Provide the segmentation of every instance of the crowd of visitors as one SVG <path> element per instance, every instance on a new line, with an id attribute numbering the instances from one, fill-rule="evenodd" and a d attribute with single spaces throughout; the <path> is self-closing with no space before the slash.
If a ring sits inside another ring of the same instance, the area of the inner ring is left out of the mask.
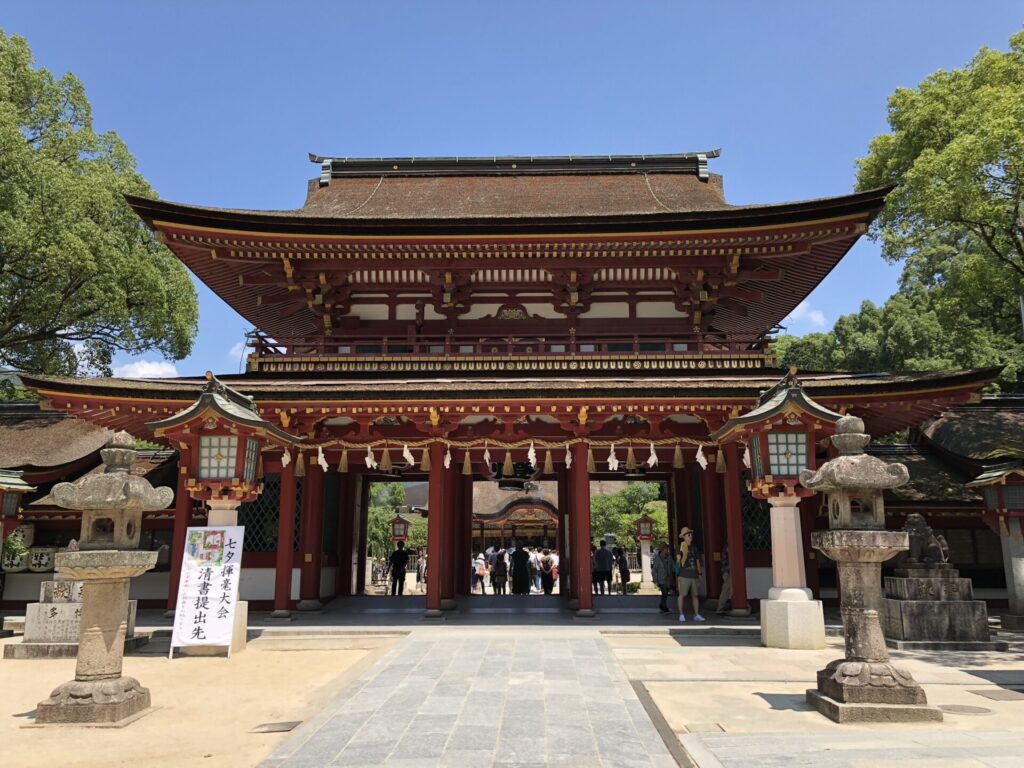
<path id="1" fill-rule="evenodd" d="M 505 549 L 490 546 L 486 551 L 476 555 L 471 563 L 472 591 L 476 592 L 478 587 L 481 594 L 487 594 L 486 585 L 490 584 L 493 594 L 500 595 L 508 594 L 527 595 L 534 593 L 552 594 L 558 578 L 558 553 L 550 548 L 520 547 Z"/>

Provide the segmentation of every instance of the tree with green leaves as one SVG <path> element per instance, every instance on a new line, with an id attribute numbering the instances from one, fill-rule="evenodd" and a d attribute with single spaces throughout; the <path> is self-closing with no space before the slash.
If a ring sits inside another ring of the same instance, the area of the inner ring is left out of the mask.
<path id="1" fill-rule="evenodd" d="M 114 352 L 142 353 L 153 349 L 171 360 L 188 355 L 197 330 L 198 310 L 194 287 L 183 265 L 141 222 L 124 200 L 123 194 L 154 196 L 153 190 L 136 170 L 134 159 L 115 132 L 95 133 L 90 106 L 81 82 L 70 72 L 59 78 L 36 66 L 26 40 L 0 32 L 0 364 L 31 372 L 73 374 L 82 369 L 108 373 Z"/>
<path id="2" fill-rule="evenodd" d="M 1024 369 L 1024 338 L 1020 300 L 1024 287 L 1024 31 L 1011 36 L 1008 52 L 982 49 L 964 69 L 935 72 L 915 88 L 899 88 L 888 102 L 890 132 L 876 137 L 858 165 L 857 185 L 860 190 L 896 184 L 870 234 L 881 243 L 884 258 L 904 265 L 898 292 L 881 307 L 865 301 L 859 312 L 841 317 L 832 332 L 776 339 L 775 348 L 781 363 L 804 369 L 896 372 L 1004 365 L 1000 386 L 1018 386 Z"/>
<path id="3" fill-rule="evenodd" d="M 665 540 L 668 535 L 667 504 L 661 497 L 663 488 L 660 483 L 650 482 L 633 482 L 615 494 L 598 494 L 591 497 L 591 531 L 595 541 L 606 534 L 615 534 L 619 546 L 636 547 L 635 532 L 635 520 L 646 513 L 655 520 L 654 533 L 656 540 Z"/>

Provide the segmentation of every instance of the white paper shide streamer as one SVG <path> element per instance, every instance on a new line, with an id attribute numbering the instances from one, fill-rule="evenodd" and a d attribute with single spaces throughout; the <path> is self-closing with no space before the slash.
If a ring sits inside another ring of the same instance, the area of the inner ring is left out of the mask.
<path id="1" fill-rule="evenodd" d="M 751 456 L 749 446 L 747 446 L 744 451 L 742 459 L 744 465 L 747 469 L 751 469 Z"/>
<path id="2" fill-rule="evenodd" d="M 537 456 L 535 448 L 533 443 L 531 441 L 527 456 L 529 463 L 532 468 L 536 470 L 538 465 L 537 462 Z"/>
<path id="3" fill-rule="evenodd" d="M 411 466 L 415 465 L 415 460 L 413 455 L 408 445 L 403 445 L 402 454 L 404 460 Z"/>
<path id="4" fill-rule="evenodd" d="M 609 470 L 613 471 L 613 472 L 618 470 L 620 463 L 615 453 L 615 447 L 616 446 L 612 445 L 608 458 L 607 463 Z"/>
<path id="5" fill-rule="evenodd" d="M 452 456 L 449 445 L 444 456 L 443 463 L 445 469 L 450 469 L 452 461 Z"/>
<path id="6" fill-rule="evenodd" d="M 652 441 L 650 444 L 650 454 L 646 462 L 649 467 L 652 468 L 656 467 L 658 464 L 658 459 L 654 444 Z"/>
<path id="7" fill-rule="evenodd" d="M 290 450 L 284 450 L 282 457 L 282 466 L 287 467 L 291 462 Z"/>
<path id="8" fill-rule="evenodd" d="M 368 469 L 375 469 L 378 467 L 378 463 L 374 457 L 371 446 L 367 446 L 367 454 L 364 458 L 365 464 Z"/>
<path id="9" fill-rule="evenodd" d="M 324 472 L 328 471 L 329 467 L 328 463 L 324 454 L 322 446 L 318 446 L 317 455 L 316 461 Z"/>
<path id="10" fill-rule="evenodd" d="M 572 464 L 572 456 L 570 447 L 566 445 L 565 463 L 566 469 L 571 468 Z"/>
<path id="11" fill-rule="evenodd" d="M 695 457 L 697 462 L 701 467 L 702 469 L 706 469 L 708 465 L 708 461 L 703 451 L 703 445 L 699 446 Z"/>

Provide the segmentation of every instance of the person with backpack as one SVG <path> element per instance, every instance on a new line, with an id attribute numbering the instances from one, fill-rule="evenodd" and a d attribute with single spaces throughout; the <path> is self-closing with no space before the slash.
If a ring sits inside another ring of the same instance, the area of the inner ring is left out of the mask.
<path id="1" fill-rule="evenodd" d="M 487 571 L 486 566 L 486 561 L 483 554 L 481 553 L 476 556 L 472 563 L 473 570 L 472 575 L 473 578 L 471 591 L 475 592 L 477 584 L 479 584 L 481 594 L 486 594 L 485 584 Z"/>

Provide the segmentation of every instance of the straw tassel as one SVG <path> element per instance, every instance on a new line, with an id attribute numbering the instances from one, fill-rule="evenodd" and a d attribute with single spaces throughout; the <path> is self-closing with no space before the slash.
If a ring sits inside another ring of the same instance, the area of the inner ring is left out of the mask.
<path id="1" fill-rule="evenodd" d="M 385 447 L 382 451 L 382 456 L 379 465 L 380 470 L 384 472 L 391 472 L 393 467 L 390 455 L 390 451 Z"/>
<path id="2" fill-rule="evenodd" d="M 294 473 L 296 477 L 304 477 L 306 473 L 305 470 L 305 463 L 304 456 L 303 452 L 299 451 L 297 459 Z"/>
<path id="3" fill-rule="evenodd" d="M 550 449 L 548 449 L 545 454 L 545 457 L 542 471 L 544 475 L 550 475 L 554 474 L 554 470 L 552 454 Z"/>
<path id="4" fill-rule="evenodd" d="M 428 448 L 424 447 L 422 451 L 422 456 L 420 466 L 420 470 L 424 472 L 429 472 L 431 469 L 430 453 Z"/>
<path id="5" fill-rule="evenodd" d="M 727 471 L 725 458 L 724 451 L 720 449 L 717 453 L 715 467 L 716 473 L 723 474 Z"/>
<path id="6" fill-rule="evenodd" d="M 636 470 L 637 466 L 636 458 L 634 452 L 632 445 L 629 445 L 627 449 L 626 465 L 626 469 L 630 471 Z"/>
<path id="7" fill-rule="evenodd" d="M 467 449 L 464 455 L 464 459 L 462 469 L 462 474 L 465 476 L 473 476 L 473 470 L 471 460 L 471 453 L 469 449 Z"/>
<path id="8" fill-rule="evenodd" d="M 680 469 L 684 468 L 684 461 L 683 452 L 681 446 L 677 444 L 674 450 L 672 465 L 674 469 Z"/>
<path id="9" fill-rule="evenodd" d="M 502 467 L 502 474 L 504 478 L 512 478 L 515 472 L 510 449 L 506 449 L 504 460 Z"/>
<path id="10" fill-rule="evenodd" d="M 348 453 L 347 448 L 342 450 L 340 460 L 339 459 L 338 471 L 341 473 L 348 473 L 349 471 Z"/>
<path id="11" fill-rule="evenodd" d="M 596 473 L 596 463 L 594 457 L 592 448 L 588 447 L 587 464 L 587 469 L 588 473 L 592 474 Z"/>

